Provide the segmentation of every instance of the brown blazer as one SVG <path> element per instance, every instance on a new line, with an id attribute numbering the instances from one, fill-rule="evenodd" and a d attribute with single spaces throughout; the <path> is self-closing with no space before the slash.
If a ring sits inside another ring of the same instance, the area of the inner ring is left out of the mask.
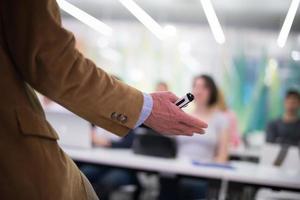
<path id="1" fill-rule="evenodd" d="M 7 200 L 13 200 L 17 199 L 28 200 L 42 199 L 61 200 L 88 199 L 79 170 L 72 161 L 60 148 L 57 144 L 58 136 L 47 122 L 39 102 L 32 88 L 49 97 L 75 113 L 95 124 L 121 136 L 125 135 L 129 129 L 133 128 L 138 118 L 143 102 L 143 97 L 141 92 L 114 79 L 81 54 L 75 48 L 75 41 L 73 35 L 61 27 L 59 9 L 55 0 L 0 0 L 0 99 L 0 199 Z"/>

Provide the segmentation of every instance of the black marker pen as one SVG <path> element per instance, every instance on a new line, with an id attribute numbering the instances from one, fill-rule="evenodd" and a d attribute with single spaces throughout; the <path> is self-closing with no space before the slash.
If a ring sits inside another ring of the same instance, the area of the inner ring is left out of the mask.
<path id="1" fill-rule="evenodd" d="M 190 93 L 187 93 L 185 96 L 179 99 L 175 102 L 175 105 L 179 107 L 180 108 L 186 107 L 188 104 L 194 100 L 194 95 Z"/>

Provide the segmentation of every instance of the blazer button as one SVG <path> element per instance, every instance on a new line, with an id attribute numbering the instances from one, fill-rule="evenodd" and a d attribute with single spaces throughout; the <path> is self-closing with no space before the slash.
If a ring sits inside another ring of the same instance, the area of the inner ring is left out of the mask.
<path id="1" fill-rule="evenodd" d="M 114 111 L 111 115 L 111 119 L 116 120 L 118 119 L 118 114 L 115 112 Z"/>
<path id="2" fill-rule="evenodd" d="M 117 120 L 124 124 L 125 123 L 127 122 L 127 116 L 120 114 L 119 113 Z"/>

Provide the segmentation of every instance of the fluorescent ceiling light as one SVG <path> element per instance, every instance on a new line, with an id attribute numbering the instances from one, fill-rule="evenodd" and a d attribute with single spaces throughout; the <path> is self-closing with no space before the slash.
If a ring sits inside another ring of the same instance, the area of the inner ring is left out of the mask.
<path id="1" fill-rule="evenodd" d="M 164 37 L 164 31 L 162 27 L 149 15 L 140 7 L 132 0 L 119 0 L 121 4 L 131 12 L 135 17 L 157 37 L 162 40 Z"/>
<path id="2" fill-rule="evenodd" d="M 300 61 L 300 52 L 298 51 L 292 51 L 291 56 L 293 59 L 293 60 L 298 61 Z"/>
<path id="3" fill-rule="evenodd" d="M 164 32 L 165 36 L 175 36 L 177 34 L 177 30 L 175 26 L 171 25 L 167 25 L 163 27 Z"/>
<path id="4" fill-rule="evenodd" d="M 278 46 L 282 48 L 285 44 L 287 40 L 289 33 L 295 17 L 300 1 L 300 0 L 292 0 L 292 2 L 289 9 L 287 14 L 283 25 L 278 37 L 277 42 Z"/>
<path id="5" fill-rule="evenodd" d="M 80 21 L 87 25 L 98 32 L 104 35 L 108 36 L 112 35 L 112 29 L 107 25 L 96 18 L 92 16 L 80 9 L 68 2 L 64 0 L 57 0 L 57 2 L 61 9 L 63 10 Z"/>
<path id="6" fill-rule="evenodd" d="M 219 44 L 223 44 L 225 41 L 225 36 L 218 19 L 216 15 L 215 11 L 211 2 L 211 0 L 200 0 L 202 5 L 207 19 L 213 34 L 215 39 Z"/>

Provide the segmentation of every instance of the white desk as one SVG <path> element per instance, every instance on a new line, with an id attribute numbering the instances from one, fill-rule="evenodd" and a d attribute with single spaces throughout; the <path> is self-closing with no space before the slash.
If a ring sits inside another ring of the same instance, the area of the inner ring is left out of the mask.
<path id="1" fill-rule="evenodd" d="M 140 170 L 167 173 L 172 173 L 180 175 L 198 177 L 213 179 L 225 180 L 229 182 L 233 182 L 251 184 L 266 187 L 274 187 L 283 189 L 300 190 L 300 171 L 295 171 L 287 172 L 274 167 L 261 166 L 256 164 L 246 163 L 232 163 L 234 170 L 212 167 L 196 166 L 186 159 L 181 158 L 175 159 L 168 159 L 138 155 L 137 155 L 128 150 L 93 149 L 64 149 L 67 154 L 73 159 L 79 161 L 125 168 Z"/>
<path id="2" fill-rule="evenodd" d="M 70 149 L 64 149 L 65 151 L 73 160 L 86 162 L 90 163 L 101 164 L 125 168 L 164 173 L 169 173 L 186 175 L 211 178 L 221 179 L 224 172 L 224 170 L 215 168 L 204 168 L 204 170 L 198 169 L 200 167 L 194 166 L 184 159 L 170 159 L 139 155 L 134 154 L 129 150 L 121 150 L 99 149 L 94 149 L 88 150 L 80 149 L 82 150 Z"/>

